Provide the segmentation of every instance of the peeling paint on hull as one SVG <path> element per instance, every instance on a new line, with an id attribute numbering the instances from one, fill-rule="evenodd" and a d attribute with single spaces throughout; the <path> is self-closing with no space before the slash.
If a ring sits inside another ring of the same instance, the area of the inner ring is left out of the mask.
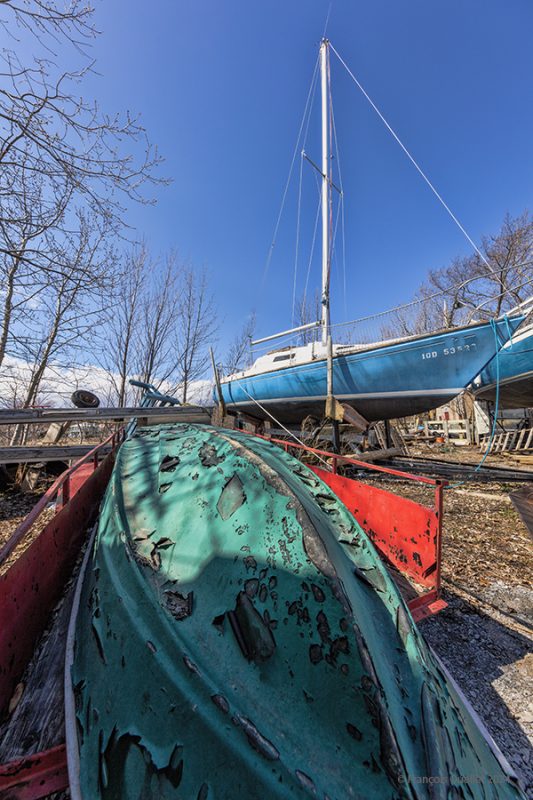
<path id="1" fill-rule="evenodd" d="M 374 798 L 489 797 L 497 781 L 499 798 L 519 798 L 520 792 L 506 774 L 419 635 L 399 595 L 366 535 L 327 486 L 304 465 L 266 441 L 204 426 L 181 424 L 145 429 L 122 446 L 104 503 L 93 555 L 85 576 L 77 622 L 75 658 L 72 674 L 80 758 L 80 785 L 71 791 L 85 800 L 172 798 Z M 482 775 L 481 785 L 469 784 L 467 794 L 460 775 Z M 441 790 L 421 778 L 430 774 L 442 778 Z"/>

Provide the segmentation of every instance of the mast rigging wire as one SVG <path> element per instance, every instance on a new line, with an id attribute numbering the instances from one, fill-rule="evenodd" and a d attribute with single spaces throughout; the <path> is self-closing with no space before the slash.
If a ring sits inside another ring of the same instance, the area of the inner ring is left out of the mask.
<path id="1" fill-rule="evenodd" d="M 314 91 L 316 88 L 316 81 L 318 73 L 319 56 L 317 56 L 313 73 L 299 130 L 289 170 L 289 174 L 286 182 L 278 215 L 274 230 L 273 238 L 269 249 L 263 270 L 261 285 L 263 287 L 267 276 L 274 249 L 281 220 L 296 158 L 302 133 L 307 115 L 310 110 L 310 103 L 314 98 Z"/>
<path id="2" fill-rule="evenodd" d="M 292 431 L 287 428 L 257 400 L 246 390 L 244 386 L 240 385 L 240 387 L 249 398 L 280 427 L 293 438 L 296 442 L 304 447 L 307 447 Z M 315 456 L 326 465 L 328 471 L 331 471 L 331 465 L 322 457 L 316 453 Z"/>
<path id="3" fill-rule="evenodd" d="M 303 151 L 300 159 L 299 182 L 298 194 L 297 215 L 297 221 L 294 266 L 293 286 L 292 309 L 292 327 L 295 323 L 296 292 L 297 280 L 298 263 L 299 251 L 300 231 L 301 211 L 302 183 L 303 165 Z"/>
<path id="4" fill-rule="evenodd" d="M 404 310 L 411 307 L 425 303 L 431 300 L 445 295 L 452 290 L 461 288 L 476 280 L 482 280 L 486 276 L 475 276 L 458 284 L 453 285 L 445 290 L 440 290 L 425 297 L 416 299 L 407 303 L 392 308 L 387 310 L 348 321 L 336 323 L 331 326 L 336 328 L 351 325 L 389 315 L 394 312 Z M 497 299 L 509 293 L 509 292 L 518 290 L 528 285 L 533 284 L 533 277 L 522 283 L 514 285 L 499 293 L 489 298 L 486 302 Z M 533 263 L 528 261 L 516 266 L 518 267 L 525 266 Z"/>
<path id="5" fill-rule="evenodd" d="M 379 117 L 426 183 L 471 245 L 485 264 L 490 268 L 488 261 L 455 215 L 432 183 L 396 133 L 350 69 L 332 44 L 330 42 L 330 47 L 333 52 Z"/>

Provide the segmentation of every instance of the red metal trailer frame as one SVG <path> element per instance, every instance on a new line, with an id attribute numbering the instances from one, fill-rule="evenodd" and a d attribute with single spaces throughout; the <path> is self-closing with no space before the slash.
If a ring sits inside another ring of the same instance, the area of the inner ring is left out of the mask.
<path id="1" fill-rule="evenodd" d="M 116 449 L 124 437 L 121 431 L 112 435 L 59 476 L 16 530 L 0 551 L 0 565 L 4 562 L 28 533 L 46 507 L 55 502 L 56 512 L 30 545 L 0 578 L 0 714 L 4 715 L 13 691 L 32 655 L 36 644 L 43 631 L 71 573 L 85 537 L 88 525 L 95 516 L 113 466 Z M 36 800 L 68 787 L 65 747 L 61 745 L 0 766 L 0 798 L 8 797 L 12 800 Z M 102 452 L 111 443 L 112 451 L 101 460 Z"/>
<path id="2" fill-rule="evenodd" d="M 0 579 L 0 713 L 4 713 L 10 698 L 69 576 L 83 542 L 88 523 L 95 514 L 111 473 L 117 447 L 125 436 L 122 432 L 112 435 L 59 477 L 37 504 L 0 552 L 0 564 L 10 555 L 48 505 L 55 500 L 57 512 L 36 538 Z M 420 593 L 408 603 L 415 622 L 447 606 L 440 596 L 442 518 L 443 489 L 447 482 L 410 474 L 295 443 L 261 436 L 287 450 L 299 450 L 328 460 L 332 471 L 316 466 L 310 466 L 344 503 L 367 533 L 386 562 L 412 581 Z M 65 746 L 58 746 L 0 766 L 0 798 L 8 797 L 12 800 L 38 800 L 68 787 Z M 348 464 L 434 487 L 434 507 L 425 506 L 390 492 L 338 474 L 338 464 Z M 101 461 L 102 448 L 111 442 L 112 452 Z"/>

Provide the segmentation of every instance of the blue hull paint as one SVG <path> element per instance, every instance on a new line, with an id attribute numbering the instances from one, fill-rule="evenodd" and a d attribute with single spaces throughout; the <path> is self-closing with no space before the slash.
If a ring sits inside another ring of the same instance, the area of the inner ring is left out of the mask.
<path id="1" fill-rule="evenodd" d="M 500 390 L 499 395 L 499 404 L 501 408 L 522 408 L 533 407 L 533 327 L 529 335 L 500 350 L 498 357 Z M 493 359 L 485 368 L 476 380 L 473 388 L 477 399 L 494 402 L 496 395 L 496 384 L 497 378 L 496 359 Z"/>
<path id="2" fill-rule="evenodd" d="M 396 418 L 418 413 L 437 407 L 457 395 L 494 356 L 496 349 L 494 329 L 487 323 L 409 340 L 346 355 L 336 355 L 333 360 L 333 395 L 356 409 L 369 421 Z M 228 408 L 267 419 L 268 415 L 253 401 L 261 403 L 277 420 L 287 423 L 299 423 L 307 414 L 323 417 L 326 392 L 326 360 L 322 358 L 315 361 L 236 379 L 228 379 L 222 385 L 223 398 Z M 497 322 L 500 344 L 504 343 L 524 318 Z"/>

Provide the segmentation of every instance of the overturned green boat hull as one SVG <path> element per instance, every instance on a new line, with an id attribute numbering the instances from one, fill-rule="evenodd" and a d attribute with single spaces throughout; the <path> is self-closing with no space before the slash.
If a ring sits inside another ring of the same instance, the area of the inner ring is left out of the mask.
<path id="1" fill-rule="evenodd" d="M 183 424 L 144 429 L 122 445 L 104 503 L 95 542 L 84 578 L 76 624 L 75 656 L 71 672 L 77 731 L 67 730 L 72 797 L 134 800 L 164 798 L 331 798 L 517 798 L 523 795 L 493 751 L 416 630 L 404 604 L 369 540 L 339 500 L 309 469 L 274 445 L 237 432 Z"/>

